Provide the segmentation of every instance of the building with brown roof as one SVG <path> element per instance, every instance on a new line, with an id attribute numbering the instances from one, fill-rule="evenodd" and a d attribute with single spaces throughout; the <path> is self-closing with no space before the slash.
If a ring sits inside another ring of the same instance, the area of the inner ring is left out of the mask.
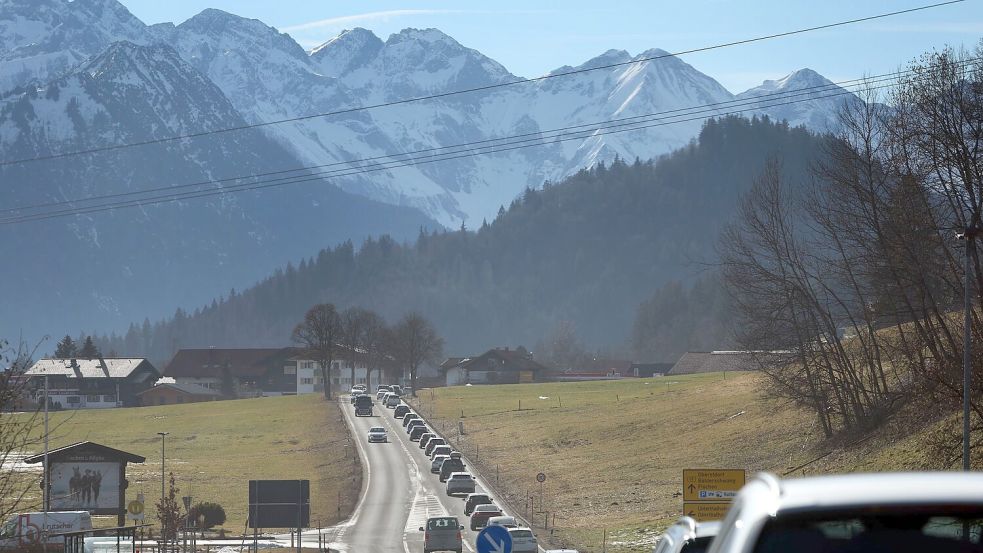
<path id="1" fill-rule="evenodd" d="M 537 382 L 543 380 L 548 370 L 547 367 L 535 361 L 528 353 L 521 350 L 511 350 L 507 348 L 495 348 L 475 357 L 463 358 L 456 363 L 442 363 L 440 367 L 445 373 L 445 381 L 448 386 L 468 384 L 496 384 Z"/>
<path id="2" fill-rule="evenodd" d="M 179 350 L 164 369 L 164 375 L 173 378 L 177 384 L 197 386 L 214 391 L 227 398 L 244 397 L 253 397 L 265 395 L 294 394 L 297 390 L 296 361 L 291 359 L 302 351 L 293 347 L 280 348 L 207 348 Z"/>
<path id="3" fill-rule="evenodd" d="M 186 384 L 163 382 L 138 394 L 142 406 L 182 404 L 216 400 L 221 398 L 220 392 L 194 384 Z"/>
<path id="4" fill-rule="evenodd" d="M 145 358 L 47 358 L 39 360 L 23 374 L 30 380 L 30 386 L 37 401 L 42 402 L 44 381 L 47 377 L 49 404 L 58 407 L 73 409 L 109 408 L 139 405 L 138 394 L 152 385 L 160 376 L 160 372 Z"/>

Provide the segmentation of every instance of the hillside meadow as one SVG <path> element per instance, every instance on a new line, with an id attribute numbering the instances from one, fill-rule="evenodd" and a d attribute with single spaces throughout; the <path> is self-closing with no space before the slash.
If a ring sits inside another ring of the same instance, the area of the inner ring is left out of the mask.
<path id="1" fill-rule="evenodd" d="M 146 463 L 128 465 L 128 501 L 142 491 L 146 496 L 147 522 L 156 525 L 156 503 L 160 497 L 161 439 L 156 432 L 167 432 L 165 447 L 165 470 L 174 473 L 179 496 L 190 495 L 195 500 L 221 503 L 227 513 L 226 532 L 240 535 L 246 528 L 248 481 L 252 479 L 311 479 L 312 523 L 330 524 L 347 515 L 355 502 L 361 485 L 360 468 L 354 462 L 347 429 L 337 404 L 316 395 L 306 395 L 107 410 L 87 410 L 51 413 L 51 449 L 88 440 L 146 457 Z M 36 495 L 28 498 L 31 503 L 40 504 L 40 490 L 35 485 Z M 116 524 L 114 519 L 98 521 L 104 524 Z"/>
<path id="2" fill-rule="evenodd" d="M 689 468 L 719 468 L 746 469 L 748 477 L 760 471 L 796 475 L 836 472 L 932 468 L 925 451 L 923 434 L 907 435 L 890 424 L 859 444 L 845 447 L 825 442 L 810 413 L 764 396 L 762 376 L 750 373 L 714 373 L 684 376 L 592 382 L 457 387 L 420 390 L 417 408 L 476 464 L 517 512 L 533 519 L 539 536 L 548 536 L 553 545 L 577 547 L 580 551 L 649 551 L 658 533 L 682 514 L 682 470 Z M 547 476 L 541 490 L 535 478 L 540 471 Z M 551 528 L 541 528 L 548 512 Z"/>

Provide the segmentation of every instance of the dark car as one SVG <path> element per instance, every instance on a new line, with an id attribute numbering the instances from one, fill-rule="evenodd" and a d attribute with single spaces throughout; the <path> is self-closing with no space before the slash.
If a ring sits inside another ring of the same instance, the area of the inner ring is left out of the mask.
<path id="1" fill-rule="evenodd" d="M 456 472 L 465 472 L 465 465 L 461 459 L 454 459 L 453 457 L 443 462 L 439 476 L 439 482 L 445 482 L 451 473 Z"/>
<path id="2" fill-rule="evenodd" d="M 442 445 L 446 445 L 446 441 L 442 438 L 434 437 L 426 444 L 425 449 L 425 454 L 430 457 L 434 449 L 438 446 Z"/>
<path id="3" fill-rule="evenodd" d="M 404 427 L 408 425 L 408 423 L 415 419 L 421 418 L 417 414 L 413 413 L 409 413 L 404 416 L 402 420 L 402 424 Z"/>
<path id="4" fill-rule="evenodd" d="M 489 518 L 503 515 L 502 509 L 493 504 L 484 504 L 475 507 L 470 519 L 470 526 L 471 530 L 477 530 L 486 526 Z"/>
<path id="5" fill-rule="evenodd" d="M 373 416 L 373 403 L 370 396 L 366 395 L 360 395 L 356 398 L 355 405 L 355 416 Z"/>
<path id="6" fill-rule="evenodd" d="M 485 493 L 472 493 L 467 496 L 465 501 L 464 512 L 467 515 L 471 515 L 472 513 L 478 505 L 492 504 L 493 502 L 492 497 Z"/>
<path id="7" fill-rule="evenodd" d="M 409 435 L 411 441 L 416 441 L 420 439 L 424 434 L 428 432 L 428 428 L 423 424 L 417 426 L 412 429 Z"/>
<path id="8" fill-rule="evenodd" d="M 400 419 L 410 412 L 410 409 L 408 405 L 404 404 L 397 406 L 394 412 L 394 418 Z"/>
<path id="9" fill-rule="evenodd" d="M 425 426 L 424 420 L 418 418 L 413 420 L 412 420 L 407 424 L 406 429 L 407 434 L 410 434 L 416 427 Z"/>
<path id="10" fill-rule="evenodd" d="M 420 443 L 419 445 L 420 449 L 425 449 L 428 442 L 436 435 L 431 432 L 427 432 L 420 437 Z"/>

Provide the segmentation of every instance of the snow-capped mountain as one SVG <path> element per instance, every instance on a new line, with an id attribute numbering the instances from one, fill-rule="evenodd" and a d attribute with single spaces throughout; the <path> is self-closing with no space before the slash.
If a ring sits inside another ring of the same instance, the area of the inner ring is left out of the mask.
<path id="1" fill-rule="evenodd" d="M 82 62 L 118 39 L 143 44 L 165 42 L 216 85 L 248 123 L 267 122 L 521 80 L 502 65 L 435 29 L 407 29 L 384 40 L 365 29 L 351 29 L 307 53 L 289 36 L 261 22 L 210 8 L 182 23 L 145 26 L 115 0 L 7 0 L 0 4 L 0 33 L 2 40 L 0 83 L 17 84 L 46 77 Z M 658 59 L 563 77 L 365 111 L 357 111 L 269 126 L 264 131 L 308 165 L 336 164 L 389 155 L 487 141 L 520 134 L 528 136 L 566 127 L 664 112 L 806 88 L 830 82 L 811 70 L 802 70 L 734 96 L 710 77 L 661 50 L 655 49 L 635 55 L 613 49 L 576 67 L 559 67 L 554 74 L 654 57 Z M 688 143 L 703 124 L 693 115 L 671 117 L 642 131 L 581 136 L 567 142 L 551 140 L 549 145 L 377 171 L 336 179 L 342 189 L 389 203 L 416 207 L 450 227 L 478 223 L 524 190 L 616 156 L 632 159 L 656 157 Z M 821 130 L 829 129 L 839 99 L 826 98 L 807 103 L 746 110 L 746 114 L 763 114 Z"/>
<path id="2" fill-rule="evenodd" d="M 159 317 L 173 313 L 174 305 L 200 305 L 234 287 L 245 288 L 289 261 L 300 259 L 328 245 L 388 232 L 407 240 L 421 228 L 437 226 L 417 212 L 350 195 L 322 181 L 281 187 L 274 192 L 253 191 L 129 209 L 95 212 L 49 221 L 4 225 L 0 240 L 7 267 L 0 279 L 9 316 L 0 325 L 0 337 L 16 336 L 21 329 L 29 336 L 94 327 L 113 328 L 148 315 Z M 245 121 L 217 86 L 166 45 L 141 45 L 117 41 L 70 72 L 40 87 L 24 87 L 0 98 L 0 152 L 9 160 L 245 125 Z M 63 203 L 58 209 L 94 207 L 105 201 L 73 201 L 85 197 L 127 194 L 150 188 L 186 185 L 176 191 L 196 190 L 192 183 L 297 167 L 301 162 L 288 150 L 260 131 L 229 133 L 92 155 L 0 166 L 0 218 L 36 212 L 24 206 Z M 226 181 L 225 187 L 242 181 Z"/>
<path id="3" fill-rule="evenodd" d="M 737 100 L 749 100 L 758 99 L 761 105 L 770 107 L 758 110 L 777 120 L 786 120 L 791 126 L 805 126 L 818 132 L 830 131 L 835 129 L 836 114 L 845 102 L 860 102 L 858 98 L 811 69 L 806 68 L 795 71 L 780 79 L 764 81 L 762 85 L 750 89 L 737 95 Z"/>

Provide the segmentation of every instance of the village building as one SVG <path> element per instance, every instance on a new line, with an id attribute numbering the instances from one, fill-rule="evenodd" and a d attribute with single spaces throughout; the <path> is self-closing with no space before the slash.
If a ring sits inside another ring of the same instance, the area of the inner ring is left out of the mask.
<path id="1" fill-rule="evenodd" d="M 23 374 L 29 379 L 33 398 L 43 404 L 44 382 L 47 378 L 49 404 L 55 408 L 76 409 L 92 409 L 136 406 L 140 404 L 138 394 L 151 387 L 160 376 L 160 372 L 145 358 L 46 358 L 38 361 Z"/>
<path id="2" fill-rule="evenodd" d="M 527 383 L 543 381 L 549 371 L 547 367 L 535 361 L 529 353 L 523 350 L 511 350 L 507 348 L 495 348 L 475 357 L 461 358 L 454 364 L 452 357 L 440 365 L 440 370 L 445 373 L 445 382 L 447 386 L 470 384 L 494 384 Z"/>
<path id="3" fill-rule="evenodd" d="M 207 348 L 179 350 L 164 369 L 164 375 L 173 379 L 177 385 L 196 386 L 217 392 L 222 398 L 258 397 L 266 395 L 296 394 L 298 389 L 297 364 L 293 359 L 301 350 L 289 348 Z"/>
<path id="4" fill-rule="evenodd" d="M 213 401 L 221 398 L 221 392 L 195 384 L 183 384 L 167 382 L 160 382 L 154 386 L 138 394 L 141 406 L 167 405 Z"/>
<path id="5" fill-rule="evenodd" d="M 780 352 L 716 351 L 709 352 L 687 352 L 675 363 L 667 374 L 674 375 L 694 374 L 716 372 L 741 371 L 748 371 L 757 370 L 761 361 L 767 356 L 777 356 Z"/>

